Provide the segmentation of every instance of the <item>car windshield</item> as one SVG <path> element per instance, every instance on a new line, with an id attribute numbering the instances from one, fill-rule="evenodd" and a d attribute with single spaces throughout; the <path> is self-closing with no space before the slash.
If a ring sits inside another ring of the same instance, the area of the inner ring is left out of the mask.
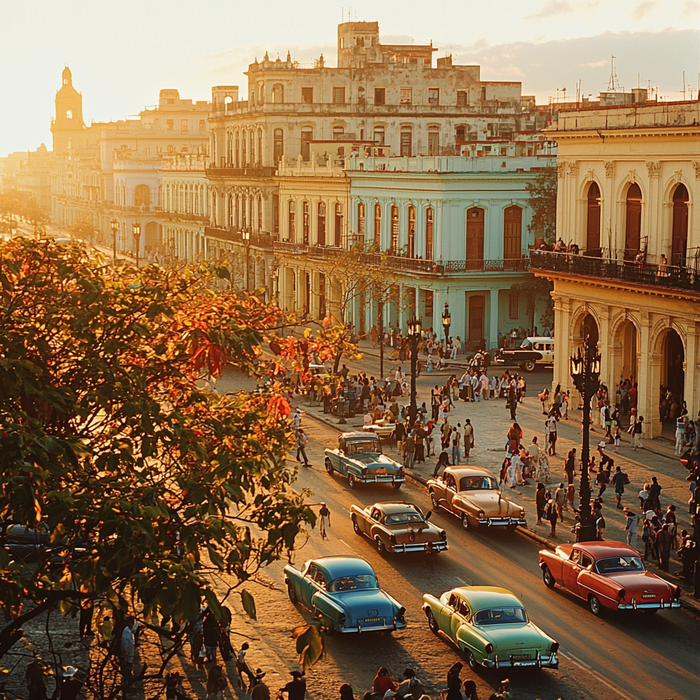
<path id="1" fill-rule="evenodd" d="M 404 513 L 397 513 L 386 516 L 385 523 L 390 524 L 417 523 L 424 522 L 424 518 L 418 512 L 406 512 Z"/>
<path id="2" fill-rule="evenodd" d="M 347 455 L 366 454 L 374 454 L 381 453 L 381 448 L 378 440 L 364 440 L 362 441 L 352 442 L 347 445 Z"/>
<path id="3" fill-rule="evenodd" d="M 371 574 L 365 574 L 361 575 L 349 575 L 338 578 L 332 581 L 329 587 L 329 592 L 336 592 L 365 589 L 374 589 L 378 588 L 376 577 Z"/>
<path id="4" fill-rule="evenodd" d="M 460 491 L 481 490 L 498 490 L 498 485 L 496 480 L 494 477 L 486 476 L 469 476 L 460 478 Z"/>
<path id="5" fill-rule="evenodd" d="M 602 559 L 596 563 L 596 569 L 598 573 L 603 574 L 626 572 L 638 572 L 646 570 L 640 557 L 636 556 L 621 556 Z"/>
<path id="6" fill-rule="evenodd" d="M 527 623 L 527 616 L 523 607 L 503 607 L 481 610 L 475 613 L 473 620 L 475 625 L 493 625 L 502 624 Z"/>

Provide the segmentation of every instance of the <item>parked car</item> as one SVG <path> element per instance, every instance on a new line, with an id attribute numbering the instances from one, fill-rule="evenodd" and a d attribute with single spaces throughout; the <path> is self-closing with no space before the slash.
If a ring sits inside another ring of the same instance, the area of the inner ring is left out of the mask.
<path id="1" fill-rule="evenodd" d="M 499 350 L 495 356 L 495 363 L 503 365 L 517 365 L 526 372 L 533 372 L 536 366 L 546 366 L 553 365 L 554 361 L 554 339 L 550 337 L 546 337 L 538 336 L 525 338 L 519 348 L 510 349 L 506 348 Z"/>
<path id="2" fill-rule="evenodd" d="M 373 433 L 381 439 L 389 440 L 390 441 L 393 439 L 396 426 L 396 423 L 388 423 L 385 419 L 381 419 L 373 423 L 361 426 L 363 431 Z"/>
<path id="3" fill-rule="evenodd" d="M 660 609 L 680 607 L 681 588 L 646 570 L 643 562 L 638 552 L 624 543 L 609 541 L 593 541 L 558 546 L 555 551 L 543 550 L 539 551 L 539 563 L 545 585 L 552 589 L 557 585 L 587 601 L 592 614 L 599 615 L 605 607 L 612 610 L 642 610 L 654 612 Z"/>
<path id="4" fill-rule="evenodd" d="M 452 466 L 446 468 L 438 477 L 429 479 L 427 483 L 433 508 L 443 508 L 460 519 L 465 530 L 472 526 L 485 526 L 509 527 L 513 529 L 519 525 L 525 525 L 525 509 L 503 496 L 495 476 L 487 469 L 475 466 Z"/>
<path id="5" fill-rule="evenodd" d="M 550 637 L 530 621 L 521 601 L 510 591 L 497 587 L 474 586 L 456 588 L 442 594 L 439 599 L 429 594 L 423 596 L 423 608 L 431 631 L 436 634 L 442 633 L 452 640 L 464 654 L 471 669 L 482 667 L 489 668 L 518 667 L 557 668 L 559 643 Z"/>
<path id="6" fill-rule="evenodd" d="M 313 613 L 325 627 L 342 633 L 393 630 L 405 628 L 405 609 L 392 597 L 380 589 L 376 574 L 368 562 L 359 557 L 339 555 L 323 557 L 306 562 L 301 571 L 288 564 L 284 569 L 289 598 L 293 604 L 301 604 Z"/>
<path id="7" fill-rule="evenodd" d="M 383 454 L 379 437 L 371 433 L 363 432 L 346 432 L 339 436 L 337 449 L 325 449 L 325 466 L 328 474 L 332 475 L 336 472 L 346 477 L 351 488 L 355 488 L 358 483 L 389 483 L 398 490 L 403 485 L 405 478 L 403 466 Z"/>
<path id="8" fill-rule="evenodd" d="M 356 534 L 365 536 L 374 542 L 378 552 L 382 555 L 386 552 L 438 552 L 447 550 L 447 533 L 429 521 L 431 511 L 425 514 L 416 506 L 410 503 L 393 503 L 379 503 L 363 508 L 353 504 L 350 509 L 353 528 Z"/>
<path id="9" fill-rule="evenodd" d="M 0 544 L 14 557 L 21 560 L 29 560 L 37 557 L 38 551 L 45 550 L 49 547 L 50 539 L 50 532 L 48 526 L 42 523 L 35 529 L 22 524 L 14 523 L 6 523 L 0 527 Z"/>

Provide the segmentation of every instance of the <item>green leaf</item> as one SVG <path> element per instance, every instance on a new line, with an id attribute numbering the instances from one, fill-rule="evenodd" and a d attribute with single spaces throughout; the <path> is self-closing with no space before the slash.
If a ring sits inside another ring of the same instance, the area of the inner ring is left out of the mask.
<path id="1" fill-rule="evenodd" d="M 299 655 L 299 663 L 305 671 L 307 670 L 325 655 L 326 648 L 325 644 L 325 640 L 318 626 L 314 625 L 302 625 L 294 629 L 291 636 L 296 639 L 296 650 Z"/>
<path id="2" fill-rule="evenodd" d="M 257 615 L 255 601 L 253 595 L 245 589 L 240 592 L 243 607 L 248 616 L 253 620 L 257 620 Z"/>

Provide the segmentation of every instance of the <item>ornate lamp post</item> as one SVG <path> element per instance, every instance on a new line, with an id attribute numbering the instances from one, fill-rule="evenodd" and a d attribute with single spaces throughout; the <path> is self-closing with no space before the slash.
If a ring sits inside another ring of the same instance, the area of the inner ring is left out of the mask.
<path id="1" fill-rule="evenodd" d="M 132 233 L 135 245 L 135 249 L 136 266 L 138 270 L 139 264 L 140 240 L 141 232 L 141 226 L 140 222 L 136 222 L 132 224 Z"/>
<path id="2" fill-rule="evenodd" d="M 579 347 L 575 356 L 570 357 L 570 371 L 574 384 L 583 397 L 582 444 L 581 457 L 582 467 L 581 471 L 579 497 L 580 511 L 580 524 L 576 531 L 576 541 L 591 541 L 596 539 L 596 529 L 591 510 L 591 493 L 588 464 L 589 460 L 590 414 L 591 399 L 600 386 L 600 355 L 597 351 L 597 345 L 588 335 L 584 341 L 583 356 Z"/>
<path id="3" fill-rule="evenodd" d="M 245 227 L 242 231 L 242 236 L 245 248 L 245 270 L 244 283 L 246 291 L 250 291 L 249 288 L 249 261 L 250 239 L 250 229 Z"/>
<path id="4" fill-rule="evenodd" d="M 442 323 L 444 331 L 445 341 L 445 352 L 447 349 L 448 340 L 451 322 L 451 318 L 449 310 L 449 306 L 448 302 L 445 302 L 444 309 L 442 316 Z"/>
<path id="5" fill-rule="evenodd" d="M 119 228 L 119 223 L 116 219 L 112 219 L 110 223 L 111 228 L 113 235 L 113 266 L 117 267 L 116 266 L 117 252 L 117 235 Z"/>
<path id="6" fill-rule="evenodd" d="M 411 343 L 411 373 L 410 406 L 409 411 L 411 427 L 415 424 L 417 414 L 416 389 L 418 350 L 418 342 L 421 336 L 421 331 L 422 321 L 419 317 L 417 320 L 414 313 L 407 324 L 407 335 Z"/>

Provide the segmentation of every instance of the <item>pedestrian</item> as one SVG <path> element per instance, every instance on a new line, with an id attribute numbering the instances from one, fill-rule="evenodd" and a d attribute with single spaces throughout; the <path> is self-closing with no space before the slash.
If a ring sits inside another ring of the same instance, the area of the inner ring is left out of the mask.
<path id="1" fill-rule="evenodd" d="M 221 629 L 219 623 L 211 609 L 207 607 L 203 620 L 203 629 L 204 643 L 206 650 L 206 662 L 216 662 L 218 644 L 221 638 Z"/>
<path id="2" fill-rule="evenodd" d="M 404 444 L 404 466 L 410 470 L 414 467 L 416 443 L 415 442 L 415 436 L 413 431 L 411 431 L 406 438 Z"/>
<path id="3" fill-rule="evenodd" d="M 697 556 L 698 546 L 686 529 L 681 531 L 681 537 L 680 546 L 677 553 L 682 562 L 682 570 L 680 576 L 688 581 L 693 580 L 693 569 Z"/>
<path id="4" fill-rule="evenodd" d="M 621 428 L 618 422 L 616 426 L 614 436 L 614 452 L 619 454 L 619 450 L 621 438 Z"/>
<path id="5" fill-rule="evenodd" d="M 506 408 L 510 410 L 510 417 L 512 421 L 516 421 L 517 397 L 515 388 L 514 383 L 510 383 L 508 390 L 508 395 L 507 399 Z"/>
<path id="6" fill-rule="evenodd" d="M 476 683 L 472 679 L 468 679 L 464 681 L 463 692 L 464 700 L 478 700 L 478 696 Z"/>
<path id="7" fill-rule="evenodd" d="M 465 421 L 464 429 L 463 446 L 465 461 L 468 461 L 470 454 L 470 450 L 474 447 L 475 443 L 474 434 L 474 430 L 469 417 Z"/>
<path id="8" fill-rule="evenodd" d="M 449 456 L 447 451 L 444 448 L 439 455 L 438 460 L 434 469 L 433 478 L 437 478 L 441 474 L 445 467 L 450 466 L 449 461 Z"/>
<path id="9" fill-rule="evenodd" d="M 446 683 L 447 685 L 447 692 L 443 694 L 444 700 L 463 700 L 461 691 L 462 687 L 462 683 L 460 677 L 461 671 L 463 667 L 463 663 L 457 662 L 448 670 Z"/>
<path id="10" fill-rule="evenodd" d="M 237 654 L 235 668 L 239 677 L 239 684 L 242 689 L 247 690 L 243 678 L 243 673 L 247 675 L 249 683 L 249 690 L 253 687 L 255 680 L 254 674 L 249 667 L 246 660 L 246 656 L 249 649 L 249 643 L 244 642 Z"/>
<path id="11" fill-rule="evenodd" d="M 81 637 L 90 637 L 95 636 L 91 628 L 94 610 L 94 603 L 91 597 L 81 598 L 80 605 L 79 628 L 79 633 Z"/>
<path id="12" fill-rule="evenodd" d="M 596 532 L 596 536 L 598 540 L 603 541 L 604 539 L 605 529 L 606 525 L 604 517 L 602 513 L 602 503 L 597 503 L 598 507 L 598 511 L 597 516 L 595 520 Z"/>
<path id="13" fill-rule="evenodd" d="M 424 687 L 422 683 L 417 677 L 414 670 L 411 668 L 406 668 L 403 672 L 404 679 L 399 685 L 396 694 L 399 698 L 406 698 L 406 696 L 412 696 L 414 700 L 419 700 L 424 693 Z"/>
<path id="14" fill-rule="evenodd" d="M 29 700 L 46 700 L 47 675 L 46 669 L 43 663 L 39 658 L 35 650 L 33 652 L 34 658 L 27 666 L 25 673 L 25 679 L 27 686 Z"/>
<path id="15" fill-rule="evenodd" d="M 266 674 L 259 668 L 255 671 L 253 684 L 250 690 L 250 700 L 271 700 L 269 687 L 264 683 L 263 679 Z"/>
<path id="16" fill-rule="evenodd" d="M 297 445 L 296 460 L 301 463 L 300 454 L 303 459 L 303 466 L 307 467 L 311 466 L 310 465 L 308 458 L 306 454 L 305 448 L 308 443 L 308 438 L 304 432 L 303 428 L 299 427 L 296 431 L 296 443 Z"/>
<path id="17" fill-rule="evenodd" d="M 120 640 L 120 656 L 122 679 L 123 695 L 126 696 L 129 687 L 133 680 L 133 669 L 135 650 L 135 640 L 133 630 L 135 621 L 133 617 L 129 616 L 125 620 L 125 625 Z"/>
<path id="18" fill-rule="evenodd" d="M 554 499 L 560 522 L 564 521 L 563 512 L 566 506 L 566 492 L 563 481 L 555 491 Z"/>
<path id="19" fill-rule="evenodd" d="M 279 690 L 279 694 L 287 693 L 288 697 L 288 700 L 305 700 L 306 690 L 306 682 L 303 671 L 294 670 L 290 672 L 293 680 L 287 683 L 284 687 Z"/>
<path id="20" fill-rule="evenodd" d="M 625 528 L 627 545 L 633 549 L 637 549 L 638 528 L 639 520 L 639 515 L 628 508 L 624 508 L 623 513 L 625 517 Z"/>
<path id="21" fill-rule="evenodd" d="M 576 449 L 574 448 L 568 451 L 564 467 L 567 478 L 568 484 L 573 484 L 574 480 L 575 467 L 576 463 Z"/>
<path id="22" fill-rule="evenodd" d="M 639 448 L 643 448 L 643 446 L 640 439 L 643 431 L 643 423 L 644 419 L 643 416 L 639 416 L 633 425 L 632 437 L 632 441 L 631 445 L 633 450 L 635 451 Z"/>
<path id="23" fill-rule="evenodd" d="M 321 507 L 319 511 L 319 532 L 322 538 L 323 539 L 327 539 L 327 528 L 330 528 L 331 525 L 330 520 L 330 511 L 325 503 L 321 503 Z"/>
<path id="24" fill-rule="evenodd" d="M 538 395 L 542 408 L 542 413 L 547 416 L 547 405 L 549 394 L 549 389 L 545 387 L 542 392 Z"/>
<path id="25" fill-rule="evenodd" d="M 556 537 L 556 527 L 558 516 L 556 504 L 550 492 L 548 491 L 545 496 L 547 500 L 545 511 L 546 518 L 549 522 L 551 527 L 550 537 Z"/>
<path id="26" fill-rule="evenodd" d="M 553 411 L 549 416 L 547 421 L 548 427 L 548 444 L 549 442 L 548 450 L 548 454 L 552 456 L 556 455 L 557 427 L 557 419 L 556 415 Z"/>
<path id="27" fill-rule="evenodd" d="M 671 550 L 673 542 L 673 538 L 669 530 L 668 524 L 664 524 L 656 534 L 656 545 L 659 562 L 659 567 L 663 572 L 668 572 L 668 568 Z"/>
<path id="28" fill-rule="evenodd" d="M 675 444 L 675 456 L 681 456 L 685 448 L 686 425 L 684 415 L 679 415 L 676 421 Z"/>
<path id="29" fill-rule="evenodd" d="M 397 451 L 401 454 L 403 453 L 403 446 L 406 434 L 405 425 L 397 416 L 397 422 L 394 431 L 394 435 L 396 442 L 396 447 Z"/>
<path id="30" fill-rule="evenodd" d="M 567 487 L 566 497 L 567 505 L 571 508 L 572 512 L 575 511 L 574 499 L 575 497 L 575 487 L 573 483 L 569 483 Z"/>
<path id="31" fill-rule="evenodd" d="M 206 686 L 207 700 L 223 700 L 223 694 L 228 684 L 222 668 L 219 664 L 216 664 L 209 669 Z"/>
<path id="32" fill-rule="evenodd" d="M 541 526 L 541 519 L 544 514 L 547 501 L 546 498 L 546 493 L 544 484 L 542 482 L 538 482 L 536 486 L 536 491 L 535 498 L 537 519 L 536 524 Z"/>
<path id="33" fill-rule="evenodd" d="M 624 492 L 624 487 L 628 480 L 626 473 L 622 472 L 621 467 L 618 465 L 612 479 L 615 491 L 615 495 L 617 500 L 617 508 L 623 509 L 621 502 Z"/>
<path id="34" fill-rule="evenodd" d="M 610 473 L 606 465 L 601 464 L 599 471 L 596 477 L 596 483 L 599 487 L 599 492 L 597 497 L 601 498 L 607 488 L 607 485 L 610 481 Z"/>
<path id="35" fill-rule="evenodd" d="M 389 691 L 394 692 L 398 686 L 396 682 L 393 680 L 389 671 L 386 667 L 381 666 L 378 670 L 373 682 L 373 693 L 380 698 L 384 698 L 386 693 Z"/>
<path id="36" fill-rule="evenodd" d="M 349 684 L 343 683 L 339 689 L 339 700 L 355 700 L 354 695 L 353 689 Z"/>
<path id="37" fill-rule="evenodd" d="M 660 495 L 662 488 L 662 486 L 658 484 L 657 476 L 654 476 L 650 485 L 648 493 L 648 498 L 647 507 L 653 510 L 660 509 Z"/>
<path id="38" fill-rule="evenodd" d="M 457 426 L 453 429 L 451 434 L 452 452 L 452 459 L 453 465 L 459 465 L 461 461 L 461 453 L 460 449 L 461 437 L 461 424 L 457 422 Z"/>
<path id="39" fill-rule="evenodd" d="M 70 666 L 63 666 L 59 686 L 59 700 L 76 700 L 84 684 L 76 678 L 77 668 Z"/>

